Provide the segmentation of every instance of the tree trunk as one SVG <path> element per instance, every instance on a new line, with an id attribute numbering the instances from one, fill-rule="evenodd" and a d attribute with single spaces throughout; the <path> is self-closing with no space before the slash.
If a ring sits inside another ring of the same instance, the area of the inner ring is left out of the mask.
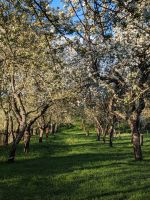
<path id="1" fill-rule="evenodd" d="M 46 141 L 48 141 L 49 133 L 49 127 L 47 127 L 45 131 L 46 131 Z"/>
<path id="2" fill-rule="evenodd" d="M 112 142 L 114 131 L 114 127 L 112 126 L 110 130 L 109 137 L 109 146 L 112 147 L 113 146 L 113 142 Z"/>
<path id="3" fill-rule="evenodd" d="M 14 140 L 11 150 L 9 154 L 8 161 L 9 162 L 14 162 L 16 150 L 17 145 Z"/>
<path id="4" fill-rule="evenodd" d="M 16 149 L 18 144 L 22 138 L 24 134 L 26 127 L 27 126 L 24 126 L 20 128 L 20 131 L 16 137 L 13 143 L 9 154 L 8 161 L 9 162 L 13 162 L 15 158 Z"/>
<path id="5" fill-rule="evenodd" d="M 107 133 L 105 129 L 104 131 L 103 138 L 104 145 L 106 142 L 106 137 Z"/>
<path id="6" fill-rule="evenodd" d="M 29 148 L 30 140 L 31 136 L 29 131 L 25 131 L 24 136 L 24 153 L 28 153 L 29 152 Z"/>
<path id="7" fill-rule="evenodd" d="M 14 127 L 13 120 L 12 116 L 10 116 L 10 135 L 11 135 L 13 139 L 13 143 L 15 140 Z"/>
<path id="8" fill-rule="evenodd" d="M 103 133 L 103 139 L 104 145 L 106 142 L 106 135 L 108 135 L 109 127 L 108 125 L 104 128 Z"/>
<path id="9" fill-rule="evenodd" d="M 24 134 L 25 130 L 30 130 L 31 126 L 35 123 L 35 121 L 45 113 L 49 107 L 49 106 L 47 103 L 40 112 L 32 119 L 27 123 L 29 124 L 26 124 L 26 120 L 24 120 L 20 123 L 19 130 L 20 130 L 18 134 L 19 135 L 16 135 L 15 141 L 14 141 L 11 149 L 10 152 L 8 159 L 8 162 L 13 162 L 15 158 L 16 149 L 18 144 L 22 138 Z"/>
<path id="10" fill-rule="evenodd" d="M 43 141 L 43 132 L 44 132 L 43 128 L 40 128 L 40 132 L 39 143 L 42 143 Z"/>
<path id="11" fill-rule="evenodd" d="M 33 136 L 33 128 L 30 128 L 30 135 Z"/>
<path id="12" fill-rule="evenodd" d="M 19 134 L 20 130 L 20 124 L 18 124 L 18 126 L 16 130 L 16 136 Z"/>
<path id="13" fill-rule="evenodd" d="M 139 117 L 138 115 L 131 118 L 133 119 L 130 120 L 130 124 L 132 133 L 132 139 L 134 154 L 135 160 L 141 160 L 143 159 L 142 154 L 141 146 L 140 141 L 140 133 L 138 128 L 139 122 Z"/>
<path id="14" fill-rule="evenodd" d="M 33 128 L 33 135 L 34 137 L 37 133 L 37 129 L 35 128 Z"/>
<path id="15" fill-rule="evenodd" d="M 100 128 L 98 127 L 96 128 L 97 134 L 97 141 L 100 141 Z"/>
<path id="16" fill-rule="evenodd" d="M 5 123 L 4 136 L 5 136 L 4 139 L 4 145 L 7 146 L 8 144 L 9 130 L 8 131 L 9 127 L 9 118 L 7 118 L 5 119 Z"/>
<path id="17" fill-rule="evenodd" d="M 55 132 L 55 124 L 51 124 L 51 134 L 54 134 Z"/>
<path id="18" fill-rule="evenodd" d="M 143 146 L 144 140 L 143 134 L 140 134 L 140 145 Z"/>
<path id="19" fill-rule="evenodd" d="M 58 127 L 58 126 L 55 122 L 54 127 L 54 133 L 57 133 Z"/>

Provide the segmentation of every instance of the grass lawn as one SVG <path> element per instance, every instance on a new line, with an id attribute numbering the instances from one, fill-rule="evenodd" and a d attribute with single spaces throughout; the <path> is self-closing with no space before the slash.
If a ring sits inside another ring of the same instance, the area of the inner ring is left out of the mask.
<path id="1" fill-rule="evenodd" d="M 96 139 L 95 134 L 91 134 L 88 138 L 78 127 L 66 130 L 65 129 L 60 133 L 56 134 L 56 136 L 50 136 L 48 143 L 44 140 L 42 144 L 38 144 L 38 137 L 33 137 L 31 141 L 30 153 L 24 156 L 22 144 L 17 149 L 16 163 L 10 164 L 5 162 L 7 158 L 8 151 L 5 147 L 0 147 L 0 200 L 150 200 L 150 136 L 145 135 L 145 140 L 143 150 L 144 161 L 140 162 L 135 162 L 132 153 L 132 147 L 130 143 L 130 136 L 126 134 L 118 138 L 114 139 L 114 145 L 111 149 L 107 144 L 99 143 Z"/>

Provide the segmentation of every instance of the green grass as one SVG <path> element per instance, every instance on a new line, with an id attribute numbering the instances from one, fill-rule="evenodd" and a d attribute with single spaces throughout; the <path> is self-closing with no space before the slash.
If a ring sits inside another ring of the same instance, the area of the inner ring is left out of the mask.
<path id="1" fill-rule="evenodd" d="M 50 136 L 48 143 L 44 140 L 43 144 L 38 144 L 38 138 L 36 137 L 32 138 L 30 152 L 28 155 L 24 155 L 22 151 L 23 149 L 22 145 L 19 145 L 15 163 L 11 164 L 5 162 L 7 158 L 8 150 L 2 146 L 0 149 L 0 200 L 128 200 L 146 200 L 150 199 L 150 139 L 148 135 L 145 136 L 145 142 L 143 148 L 144 161 L 140 162 L 135 162 L 132 153 L 132 147 L 130 143 L 130 135 L 125 134 L 119 138 L 114 139 L 114 146 L 111 148 L 106 144 L 99 143 L 96 139 L 95 134 L 91 134 L 88 138 L 77 126 L 71 129 L 65 130 L 55 136 Z"/>

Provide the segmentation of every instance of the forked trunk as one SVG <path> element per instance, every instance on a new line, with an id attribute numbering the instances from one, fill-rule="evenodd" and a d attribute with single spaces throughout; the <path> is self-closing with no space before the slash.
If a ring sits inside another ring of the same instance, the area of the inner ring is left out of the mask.
<path id="1" fill-rule="evenodd" d="M 22 117 L 22 121 L 19 123 L 20 127 L 19 125 L 19 130 L 18 134 L 17 134 L 12 146 L 12 148 L 11 148 L 8 160 L 8 162 L 13 162 L 15 158 L 16 149 L 18 144 L 22 138 L 25 132 L 25 130 L 28 130 L 29 131 L 31 127 L 39 117 L 40 117 L 46 112 L 49 107 L 49 105 L 47 104 L 43 107 L 42 111 L 41 111 L 32 119 L 27 123 L 29 124 L 26 124 L 26 118 L 25 111 L 24 113 L 22 109 L 23 116 Z M 20 104 L 21 106 L 21 103 Z"/>
<path id="2" fill-rule="evenodd" d="M 24 134 L 26 127 L 27 126 L 25 126 L 21 128 L 20 131 L 13 142 L 9 155 L 8 160 L 8 162 L 13 162 L 15 158 L 16 150 L 18 144 L 22 138 Z"/>

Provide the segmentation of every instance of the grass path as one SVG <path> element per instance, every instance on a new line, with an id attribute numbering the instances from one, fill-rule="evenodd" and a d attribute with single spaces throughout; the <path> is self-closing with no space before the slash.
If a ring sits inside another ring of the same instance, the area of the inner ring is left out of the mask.
<path id="1" fill-rule="evenodd" d="M 9 164 L 5 162 L 8 151 L 3 147 L 0 148 L 0 200 L 146 200 L 150 199 L 150 137 L 147 136 L 143 149 L 145 161 L 139 162 L 135 162 L 133 159 L 130 139 L 128 135 L 115 139 L 113 148 L 109 148 L 108 144 L 101 144 L 96 141 L 94 133 L 87 137 L 76 127 L 71 129 L 65 130 L 55 136 L 50 136 L 48 143 L 45 140 L 42 144 L 38 144 L 38 138 L 32 138 L 30 154 L 26 155 L 22 154 L 22 145 L 19 146 L 15 164 Z"/>

